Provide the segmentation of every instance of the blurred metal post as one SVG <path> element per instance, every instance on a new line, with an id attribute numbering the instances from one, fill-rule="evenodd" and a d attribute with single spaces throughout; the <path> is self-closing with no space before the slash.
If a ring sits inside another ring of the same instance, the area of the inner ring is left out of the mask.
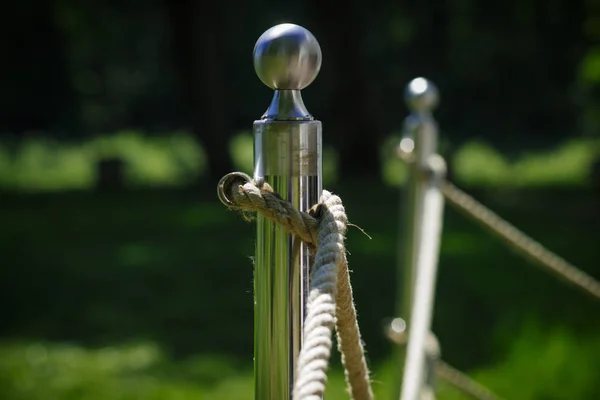
<path id="1" fill-rule="evenodd" d="M 443 213 L 443 196 L 440 189 L 445 173 L 444 160 L 436 154 L 437 144 L 437 127 L 431 112 L 438 102 L 438 93 L 436 87 L 424 78 L 416 78 L 408 84 L 405 94 L 405 99 L 411 111 L 404 124 L 404 134 L 398 150 L 411 158 L 412 163 L 404 197 L 401 254 L 399 260 L 399 278 L 402 282 L 399 286 L 398 313 L 402 319 L 396 318 L 392 323 L 391 329 L 399 331 L 408 329 L 408 342 L 406 350 L 400 349 L 400 363 L 403 367 L 403 380 L 395 397 L 404 400 L 416 400 L 422 398 L 425 392 L 432 393 L 431 388 L 423 389 L 427 383 L 425 377 L 432 376 L 433 371 L 426 371 L 427 341 L 430 333 Z"/>
<path id="2" fill-rule="evenodd" d="M 272 101 L 262 118 L 254 122 L 254 179 L 258 182 L 264 181 L 285 199 L 302 211 L 307 211 L 318 202 L 322 191 L 322 123 L 314 119 L 304 105 L 300 90 L 309 85 L 316 77 L 320 69 L 322 56 L 320 47 L 315 37 L 308 30 L 293 24 L 281 24 L 271 28 L 261 35 L 254 48 L 254 65 L 256 73 L 264 84 L 275 90 Z M 255 399 L 260 400 L 290 400 L 294 381 L 294 369 L 302 342 L 302 336 L 308 290 L 309 268 L 313 256 L 306 245 L 275 223 L 258 215 L 254 282 L 255 300 L 254 354 L 255 372 Z"/>

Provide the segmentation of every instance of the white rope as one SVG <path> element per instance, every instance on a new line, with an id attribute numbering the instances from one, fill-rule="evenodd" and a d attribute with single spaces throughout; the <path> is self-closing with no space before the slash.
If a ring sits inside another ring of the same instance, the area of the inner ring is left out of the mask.
<path id="1" fill-rule="evenodd" d="M 320 201 L 322 205 L 318 234 L 318 246 L 311 274 L 310 287 L 304 331 L 304 342 L 300 352 L 296 371 L 297 375 L 292 397 L 296 400 L 321 400 L 325 391 L 327 377 L 326 373 L 331 352 L 333 327 L 336 322 L 336 298 L 340 291 L 339 285 L 348 286 L 347 282 L 338 279 L 338 275 L 347 276 L 347 265 L 345 256 L 344 237 L 347 225 L 347 217 L 340 198 L 324 190 Z M 359 337 L 352 348 L 355 354 L 349 354 L 343 342 L 343 335 L 339 328 L 342 321 L 338 321 L 338 339 L 341 335 L 340 346 L 346 371 L 346 377 L 352 395 L 355 400 L 372 399 L 373 395 L 370 388 L 362 344 Z M 353 325 L 358 333 L 356 318 L 349 322 Z M 355 360 L 359 355 L 359 361 L 350 363 L 350 359 Z M 350 297 L 353 313 L 355 317 L 354 307 Z M 349 321 L 343 321 L 344 326 Z M 347 299 L 342 303 L 348 303 Z"/>
<path id="2" fill-rule="evenodd" d="M 327 379 L 327 370 L 331 353 L 333 328 L 337 329 L 338 347 L 342 355 L 342 361 L 351 398 L 355 400 L 372 400 L 373 396 L 363 347 L 358 326 L 346 258 L 344 241 L 347 225 L 347 217 L 340 198 L 324 190 L 318 205 L 314 206 L 309 213 L 300 212 L 274 192 L 266 182 L 259 184 L 238 177 L 236 181 L 223 186 L 223 197 L 228 199 L 228 208 L 259 212 L 264 216 L 279 223 L 283 227 L 296 235 L 316 251 L 314 264 L 311 271 L 309 294 L 307 302 L 307 316 L 305 320 L 303 344 L 298 358 L 293 393 L 294 400 L 322 400 Z"/>

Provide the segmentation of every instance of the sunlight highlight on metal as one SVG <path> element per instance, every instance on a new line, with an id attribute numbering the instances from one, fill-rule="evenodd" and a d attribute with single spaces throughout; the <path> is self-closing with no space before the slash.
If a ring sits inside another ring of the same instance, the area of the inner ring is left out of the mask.
<path id="1" fill-rule="evenodd" d="M 431 113 L 438 104 L 439 102 L 439 96 L 437 87 L 431 82 L 424 78 L 420 77 L 412 80 L 407 86 L 405 92 L 405 100 L 411 111 L 419 113 Z"/>
<path id="2" fill-rule="evenodd" d="M 425 92 L 426 91 L 428 86 L 428 82 L 423 78 L 415 78 L 414 80 L 409 83 L 409 90 L 413 93 L 417 94 L 421 94 Z"/>
<path id="3" fill-rule="evenodd" d="M 244 173 L 240 172 L 232 172 L 222 177 L 218 183 L 217 188 L 217 195 L 219 199 L 224 205 L 231 208 L 234 204 L 226 195 L 231 192 L 233 185 L 239 184 L 243 184 L 252 180 L 250 176 Z"/>
<path id="4" fill-rule="evenodd" d="M 303 103 L 300 90 L 308 85 L 317 77 L 321 64 L 321 51 L 318 43 L 312 34 L 302 27 L 291 24 L 282 24 L 267 30 L 258 40 L 254 50 L 254 64 L 257 75 L 264 84 L 275 90 L 271 103 L 261 119 L 254 122 L 254 180 L 267 182 L 275 191 L 301 211 L 307 211 L 318 202 L 322 191 L 322 154 L 321 123 L 312 117 Z M 258 215 L 254 282 L 255 300 L 255 400 L 290 400 L 295 376 L 294 369 L 301 347 L 309 283 L 309 269 L 313 256 L 306 245 L 275 222 Z"/>
<path id="5" fill-rule="evenodd" d="M 394 318 L 391 323 L 390 326 L 393 331 L 397 333 L 401 333 L 405 331 L 407 326 L 407 325 L 404 319 L 400 318 Z"/>
<path id="6" fill-rule="evenodd" d="M 402 152 L 407 153 L 411 153 L 414 149 L 414 140 L 411 138 L 403 138 L 400 143 L 399 147 Z"/>

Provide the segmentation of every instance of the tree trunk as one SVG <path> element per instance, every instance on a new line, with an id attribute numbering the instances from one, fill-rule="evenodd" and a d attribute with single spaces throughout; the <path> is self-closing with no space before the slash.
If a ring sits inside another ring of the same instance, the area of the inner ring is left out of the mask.
<path id="1" fill-rule="evenodd" d="M 186 0 L 174 1 L 166 0 L 164 4 L 168 12 L 171 28 L 171 36 L 175 62 L 186 107 L 184 112 L 193 132 L 204 147 L 208 160 L 208 175 L 211 180 L 218 179 L 232 170 L 232 163 L 229 151 L 228 142 L 230 135 L 226 112 L 227 108 L 226 97 L 230 92 L 223 74 L 225 39 L 227 20 L 223 11 L 223 2 L 207 2 L 200 0 Z"/>

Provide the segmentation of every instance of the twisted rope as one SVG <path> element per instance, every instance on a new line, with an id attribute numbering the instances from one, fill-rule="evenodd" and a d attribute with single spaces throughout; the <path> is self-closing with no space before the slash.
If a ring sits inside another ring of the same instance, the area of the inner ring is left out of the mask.
<path id="1" fill-rule="evenodd" d="M 441 190 L 448 202 L 461 212 L 482 226 L 526 258 L 593 297 L 600 301 L 600 283 L 588 274 L 549 250 L 505 220 L 450 182 L 446 180 L 441 186 Z M 397 155 L 422 178 L 434 172 L 430 162 L 427 167 L 417 165 L 411 153 L 399 150 Z"/>
<path id="2" fill-rule="evenodd" d="M 451 183 L 447 182 L 442 187 L 442 192 L 448 201 L 459 210 L 480 224 L 527 258 L 583 291 L 600 301 L 600 283 L 583 271 L 571 264 L 561 257 L 550 251 L 506 221 Z"/>
<path id="3" fill-rule="evenodd" d="M 259 212 L 265 217 L 278 223 L 289 232 L 294 234 L 299 237 L 302 241 L 310 245 L 315 245 L 318 241 L 318 227 L 319 221 L 310 214 L 298 211 L 291 203 L 282 199 L 271 187 L 268 183 L 264 182 L 259 187 L 253 182 L 248 182 L 237 187 L 232 187 L 228 196 L 233 204 L 230 208 L 253 212 Z"/>
<path id="4" fill-rule="evenodd" d="M 336 316 L 337 314 L 336 326 L 338 349 L 342 356 L 342 363 L 345 367 L 345 374 L 347 385 L 350 389 L 351 397 L 357 400 L 362 399 L 373 399 L 373 393 L 370 385 L 369 374 L 364 356 L 364 350 L 360 335 L 354 303 L 345 251 L 342 255 L 342 263 L 338 268 L 338 273 Z"/>
<path id="5" fill-rule="evenodd" d="M 347 217 L 340 198 L 324 190 L 319 203 L 312 208 L 309 213 L 300 212 L 274 192 L 268 184 L 264 183 L 258 185 L 252 181 L 242 184 L 231 187 L 227 196 L 232 204 L 230 208 L 246 211 L 254 211 L 278 223 L 291 233 L 295 234 L 312 247 L 316 248 L 315 261 L 311 269 L 310 284 L 306 319 L 304 325 L 304 341 L 297 361 L 293 395 L 294 400 L 321 400 L 324 394 L 327 377 L 326 373 L 331 353 L 332 341 L 332 333 L 335 326 L 347 384 L 352 400 L 372 400 L 373 398 L 363 346 L 360 335 L 349 276 L 344 241 L 347 224 Z"/>
<path id="6" fill-rule="evenodd" d="M 439 360 L 436 365 L 435 371 L 437 375 L 460 390 L 474 399 L 481 400 L 502 400 L 496 395 L 487 388 L 474 380 L 464 373 L 441 360 Z"/>

